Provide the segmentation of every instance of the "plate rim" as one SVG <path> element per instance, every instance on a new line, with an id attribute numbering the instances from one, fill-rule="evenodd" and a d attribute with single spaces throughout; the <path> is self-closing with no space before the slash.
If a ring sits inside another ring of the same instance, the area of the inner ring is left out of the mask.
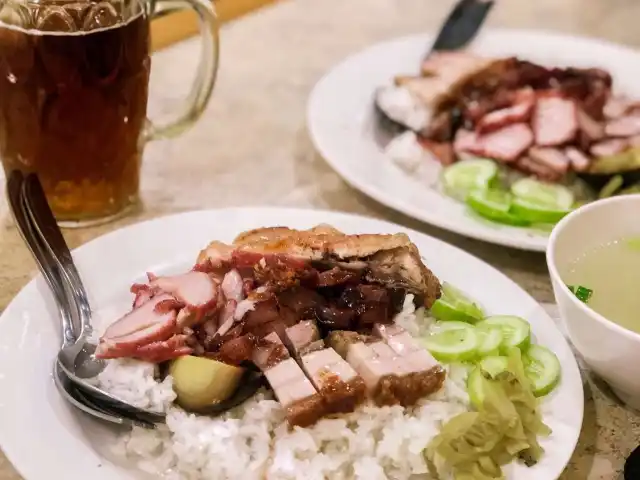
<path id="1" fill-rule="evenodd" d="M 526 238 L 517 238 L 500 232 L 508 232 L 508 225 L 501 231 L 476 230 L 455 220 L 451 221 L 439 215 L 433 215 L 428 210 L 413 206 L 410 202 L 387 195 L 377 186 L 362 180 L 339 160 L 340 154 L 334 156 L 330 153 L 332 147 L 320 140 L 319 125 L 314 120 L 316 107 L 322 103 L 321 88 L 325 82 L 344 66 L 373 50 L 395 43 L 423 41 L 426 46 L 436 35 L 431 32 L 397 36 L 372 44 L 353 52 L 334 64 L 317 80 L 308 96 L 305 113 L 307 130 L 314 147 L 323 159 L 347 184 L 379 203 L 411 217 L 416 220 L 466 237 L 493 244 L 526 251 L 546 252 L 549 242 L 549 235 Z M 569 41 L 594 45 L 640 57 L 639 53 L 629 46 L 593 37 L 544 29 L 491 27 L 481 31 L 481 36 L 523 36 L 552 38 L 556 42 Z M 474 219 L 475 224 L 481 220 Z M 531 231 L 529 228 L 522 231 Z"/>
<path id="2" fill-rule="evenodd" d="M 247 206 L 212 209 L 199 209 L 165 215 L 127 225 L 98 236 L 72 250 L 74 256 L 81 252 L 93 249 L 102 242 L 113 242 L 119 235 L 125 235 L 124 239 L 135 234 L 136 230 L 152 224 L 161 224 L 165 222 L 178 220 L 182 217 L 216 216 L 232 213 L 239 216 L 248 211 L 254 216 L 263 212 L 274 215 L 294 215 L 299 218 L 310 212 L 317 216 L 327 217 L 333 221 L 340 217 L 345 221 L 355 219 L 376 224 L 405 233 L 418 239 L 422 237 L 426 240 L 438 244 L 446 249 L 451 249 L 463 257 L 481 264 L 483 269 L 489 269 L 493 275 L 499 276 L 522 295 L 528 299 L 530 304 L 539 306 L 545 321 L 553 324 L 556 334 L 571 354 L 563 368 L 572 371 L 571 376 L 581 377 L 577 360 L 565 336 L 541 304 L 513 280 L 489 263 L 463 249 L 438 238 L 387 220 L 343 211 L 332 211 L 323 209 L 279 207 L 275 206 Z M 27 460 L 29 453 L 21 453 L 22 442 L 12 440 L 13 436 L 7 429 L 0 429 L 0 445 L 7 459 L 19 474 L 27 480 L 41 479 L 43 475 L 36 475 L 29 465 L 34 462 Z M 21 302 L 33 296 L 40 298 L 37 283 L 42 276 L 38 272 L 15 296 L 0 315 L 0 333 L 16 315 L 26 310 L 16 310 Z M 575 407 L 579 410 L 580 428 L 575 434 L 569 457 L 563 467 L 565 470 L 576 448 L 584 419 L 584 385 L 578 381 L 580 391 L 575 391 L 577 404 Z M 6 415 L 6 409 L 0 409 L 0 416 Z M 79 260 L 79 265 L 87 260 Z"/>

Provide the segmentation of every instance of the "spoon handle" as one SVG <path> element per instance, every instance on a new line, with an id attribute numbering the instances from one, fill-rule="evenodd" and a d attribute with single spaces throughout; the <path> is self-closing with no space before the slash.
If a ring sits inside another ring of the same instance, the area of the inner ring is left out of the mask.
<path id="1" fill-rule="evenodd" d="M 24 178 L 21 172 L 15 170 L 8 175 L 6 188 L 9 206 L 16 225 L 20 234 L 27 245 L 54 298 L 61 320 L 63 345 L 69 345 L 75 342 L 76 338 L 74 331 L 73 318 L 70 311 L 63 279 L 54 259 L 50 256 L 46 248 L 40 244 L 38 236 L 34 231 L 26 212 L 22 196 L 23 194 Z"/>
<path id="2" fill-rule="evenodd" d="M 72 294 L 79 318 L 80 328 L 80 336 L 85 338 L 90 336 L 92 332 L 91 319 L 91 309 L 87 293 L 73 259 L 72 255 L 52 212 L 41 184 L 36 174 L 31 173 L 25 177 L 23 191 L 25 206 L 34 228 L 37 232 L 41 241 L 47 248 L 65 277 Z"/>

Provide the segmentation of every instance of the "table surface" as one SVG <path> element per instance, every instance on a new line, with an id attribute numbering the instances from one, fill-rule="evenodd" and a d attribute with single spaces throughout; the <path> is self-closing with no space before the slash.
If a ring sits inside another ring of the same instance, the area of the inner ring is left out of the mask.
<path id="1" fill-rule="evenodd" d="M 148 145 L 143 166 L 142 206 L 135 214 L 114 224 L 64 233 L 73 248 L 117 227 L 162 215 L 196 209 L 244 205 L 280 205 L 342 210 L 387 219 L 422 231 L 459 246 L 500 269 L 541 302 L 554 301 L 543 255 L 512 250 L 468 239 L 422 224 L 382 207 L 347 186 L 314 151 L 305 130 L 304 114 L 307 97 L 314 83 L 331 66 L 349 54 L 371 44 L 397 36 L 436 29 L 454 2 L 450 0 L 300 0 L 281 2 L 223 27 L 222 66 L 214 97 L 202 120 L 180 139 Z M 637 21 L 640 16 L 640 3 L 633 0 L 499 0 L 488 22 L 493 26 L 539 28 L 596 36 L 634 46 L 640 45 Z M 626 456 L 640 442 L 640 416 L 622 408 L 589 376 L 584 426 L 578 447 L 562 480 L 618 479 Z M 200 43 L 195 38 L 166 49 L 154 55 L 149 116 L 165 114 L 177 107 L 196 63 Z M 0 217 L 0 311 L 34 275 L 35 266 L 11 222 L 5 201 L 1 200 Z M 19 476 L 0 452 L 0 480 L 19 480 Z"/>

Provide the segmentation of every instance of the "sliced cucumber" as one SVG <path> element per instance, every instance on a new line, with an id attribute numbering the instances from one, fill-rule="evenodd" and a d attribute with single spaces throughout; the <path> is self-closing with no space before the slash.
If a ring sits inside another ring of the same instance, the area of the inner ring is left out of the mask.
<path id="1" fill-rule="evenodd" d="M 501 327 L 499 327 L 481 322 L 476 328 L 479 338 L 478 355 L 481 357 L 492 355 L 498 355 L 500 351 L 500 348 L 504 340 L 504 335 Z"/>
<path id="2" fill-rule="evenodd" d="M 444 362 L 462 362 L 474 359 L 477 355 L 478 337 L 475 327 L 463 322 L 446 321 L 448 322 L 440 322 L 434 329 L 434 333 L 420 338 L 422 345 L 438 360 Z"/>
<path id="3" fill-rule="evenodd" d="M 478 364 L 479 368 L 488 374 L 493 378 L 497 376 L 508 369 L 508 358 L 503 356 L 489 356 L 482 359 Z"/>
<path id="4" fill-rule="evenodd" d="M 459 161 L 444 169 L 442 176 L 443 185 L 445 190 L 449 195 L 463 200 L 470 191 L 477 189 L 486 189 L 497 176 L 498 170 L 496 163 L 490 160 L 478 158 Z"/>
<path id="5" fill-rule="evenodd" d="M 523 362 L 525 366 L 525 373 L 530 382 L 533 393 L 536 397 L 540 397 L 549 394 L 559 383 L 561 376 L 561 366 L 559 361 L 555 354 L 545 347 L 538 345 L 532 345 L 523 356 Z"/>
<path id="6" fill-rule="evenodd" d="M 481 308 L 461 291 L 445 281 L 442 286 L 442 297 L 435 301 L 430 310 L 432 316 L 438 320 L 447 321 L 457 321 L 471 323 L 475 323 L 483 318 L 484 314 Z"/>
<path id="7" fill-rule="evenodd" d="M 477 190 L 469 193 L 466 199 L 467 205 L 477 213 L 483 217 L 496 222 L 514 226 L 527 226 L 531 223 L 511 213 L 511 205 L 512 197 L 509 193 L 498 190 Z"/>
<path id="8" fill-rule="evenodd" d="M 570 190 L 563 186 L 539 181 L 532 178 L 524 178 L 513 183 L 511 187 L 511 193 L 516 197 L 524 201 L 535 204 L 553 207 L 557 210 L 569 210 L 573 206 L 574 200 L 574 195 Z"/>
<path id="9" fill-rule="evenodd" d="M 488 317 L 477 325 L 480 328 L 497 327 L 501 329 L 503 336 L 503 340 L 500 346 L 500 351 L 503 353 L 510 348 L 516 347 L 523 351 L 527 349 L 530 344 L 530 326 L 527 321 L 517 316 L 499 315 Z"/>
<path id="10" fill-rule="evenodd" d="M 570 213 L 571 209 L 564 209 L 551 205 L 547 205 L 530 201 L 530 200 L 515 197 L 512 202 L 511 207 L 511 213 L 520 218 L 528 221 L 532 223 L 548 224 L 552 224 L 556 223 L 569 213 Z"/>

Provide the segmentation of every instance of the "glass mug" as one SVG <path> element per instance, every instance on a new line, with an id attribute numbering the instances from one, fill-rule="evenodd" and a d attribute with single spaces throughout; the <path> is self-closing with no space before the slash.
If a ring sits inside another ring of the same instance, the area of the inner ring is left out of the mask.
<path id="1" fill-rule="evenodd" d="M 57 220 L 64 226 L 78 226 L 102 223 L 121 215 L 138 201 L 142 149 L 149 140 L 172 137 L 181 133 L 200 117 L 211 95 L 218 67 L 218 25 L 210 0 L 0 0 L 0 157 L 7 177 L 14 169 L 38 174 Z M 193 8 L 199 17 L 203 48 L 197 74 L 187 101 L 188 105 L 167 123 L 156 125 L 146 119 L 150 65 L 150 19 L 159 14 L 183 8 Z"/>

